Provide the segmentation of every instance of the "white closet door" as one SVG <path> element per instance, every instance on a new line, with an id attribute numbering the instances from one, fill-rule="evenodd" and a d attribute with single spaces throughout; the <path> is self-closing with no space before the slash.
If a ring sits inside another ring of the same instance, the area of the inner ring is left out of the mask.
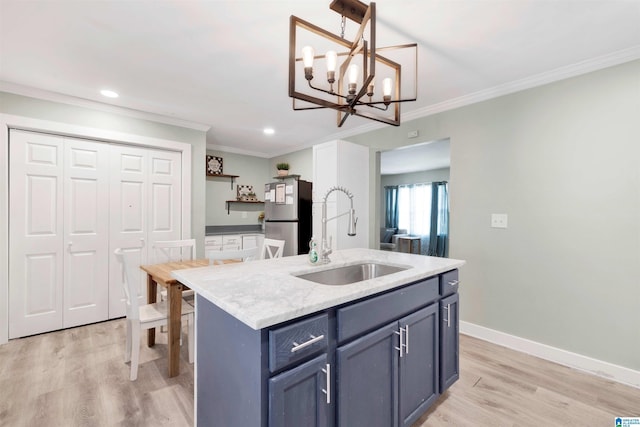
<path id="1" fill-rule="evenodd" d="M 149 192 L 150 196 L 148 214 L 148 239 L 149 243 L 148 262 L 157 262 L 154 258 L 153 244 L 157 241 L 181 239 L 181 208 L 182 204 L 181 175 L 181 154 L 175 151 L 149 151 Z"/>
<path id="2" fill-rule="evenodd" d="M 63 196 L 63 138 L 55 136 L 10 130 L 10 171 L 10 184 L 9 279 L 10 283 L 9 298 L 9 339 L 61 328 L 63 320 Z"/>
<path id="3" fill-rule="evenodd" d="M 122 270 L 113 253 L 114 249 L 121 248 L 136 255 L 129 258 L 142 265 L 146 260 L 147 246 L 146 237 L 148 192 L 147 187 L 147 152 L 140 148 L 115 145 L 111 147 L 110 180 L 110 235 L 109 266 L 109 318 L 116 318 L 126 315 L 125 301 Z M 146 302 L 146 297 L 144 276 L 139 269 L 134 269 L 139 287 L 140 303 Z"/>
<path id="4" fill-rule="evenodd" d="M 181 154 L 177 152 L 145 149 L 114 145 L 112 149 L 111 157 L 110 246 L 110 265 L 109 318 L 125 316 L 124 294 L 122 284 L 122 271 L 113 254 L 117 247 L 136 253 L 135 262 L 140 265 L 154 262 L 153 255 L 153 242 L 160 240 L 176 240 L 181 238 Z M 140 302 L 144 303 L 146 299 L 146 275 L 136 268 Z"/>
<path id="5" fill-rule="evenodd" d="M 64 149 L 64 188 L 65 255 L 64 272 L 64 304 L 63 327 L 71 327 L 108 319 L 108 311 L 109 211 L 109 146 L 103 143 L 65 138 Z"/>

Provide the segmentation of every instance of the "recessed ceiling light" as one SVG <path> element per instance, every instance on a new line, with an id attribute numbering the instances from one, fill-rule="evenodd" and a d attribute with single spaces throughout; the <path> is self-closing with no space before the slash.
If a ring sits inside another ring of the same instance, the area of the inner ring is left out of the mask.
<path id="1" fill-rule="evenodd" d="M 263 134 L 269 135 L 273 135 L 275 132 L 276 131 L 272 128 L 267 127 L 269 128 L 264 128 L 263 132 L 265 133 Z"/>
<path id="2" fill-rule="evenodd" d="M 104 89 L 99 92 L 103 95 L 103 96 L 111 98 L 117 98 L 119 97 L 118 93 L 117 93 L 114 91 L 106 89 Z"/>

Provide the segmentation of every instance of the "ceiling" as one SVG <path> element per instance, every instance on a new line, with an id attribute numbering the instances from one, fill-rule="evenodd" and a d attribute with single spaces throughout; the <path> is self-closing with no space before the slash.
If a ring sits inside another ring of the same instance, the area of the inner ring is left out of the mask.
<path id="1" fill-rule="evenodd" d="M 446 168 L 450 167 L 450 143 L 449 139 L 444 139 L 409 145 L 391 150 L 381 152 L 380 171 L 381 175 L 387 175 L 408 173 Z"/>
<path id="2" fill-rule="evenodd" d="M 289 15 L 294 15 L 339 34 L 340 16 L 329 9 L 330 0 L 156 0 L 90 1 L 68 0 L 0 0 L 0 90 L 131 114 L 207 130 L 207 147 L 268 158 L 334 139 L 385 126 L 360 117 L 350 117 L 342 128 L 335 127 L 335 112 L 329 110 L 293 111 L 287 90 L 288 76 Z M 640 58 L 640 1 L 629 0 L 377 0 L 377 46 L 418 42 L 418 101 L 402 104 L 403 121 L 626 61 Z M 111 100 L 99 95 L 100 88 L 117 90 L 121 97 Z M 263 127 L 274 127 L 275 135 L 263 135 Z"/>

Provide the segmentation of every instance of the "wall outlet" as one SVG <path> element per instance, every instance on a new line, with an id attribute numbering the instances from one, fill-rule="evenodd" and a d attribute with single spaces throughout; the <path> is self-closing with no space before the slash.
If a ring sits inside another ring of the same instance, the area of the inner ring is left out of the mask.
<path id="1" fill-rule="evenodd" d="M 408 132 L 408 138 L 414 138 L 418 137 L 418 130 L 416 130 Z"/>
<path id="2" fill-rule="evenodd" d="M 492 214 L 491 217 L 491 227 L 494 228 L 504 228 L 506 229 L 508 225 L 508 215 L 506 214 Z"/>
<path id="3" fill-rule="evenodd" d="M 241 215 L 242 218 L 247 218 L 247 212 L 245 211 L 243 211 Z"/>

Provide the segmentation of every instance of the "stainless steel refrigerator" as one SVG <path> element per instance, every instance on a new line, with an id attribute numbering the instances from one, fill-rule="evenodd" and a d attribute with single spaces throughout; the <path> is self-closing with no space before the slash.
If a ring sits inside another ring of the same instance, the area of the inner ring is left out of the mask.
<path id="1" fill-rule="evenodd" d="M 265 237 L 285 241 L 283 257 L 309 253 L 309 242 L 312 236 L 312 183 L 294 178 L 285 178 L 277 182 L 265 184 Z"/>

